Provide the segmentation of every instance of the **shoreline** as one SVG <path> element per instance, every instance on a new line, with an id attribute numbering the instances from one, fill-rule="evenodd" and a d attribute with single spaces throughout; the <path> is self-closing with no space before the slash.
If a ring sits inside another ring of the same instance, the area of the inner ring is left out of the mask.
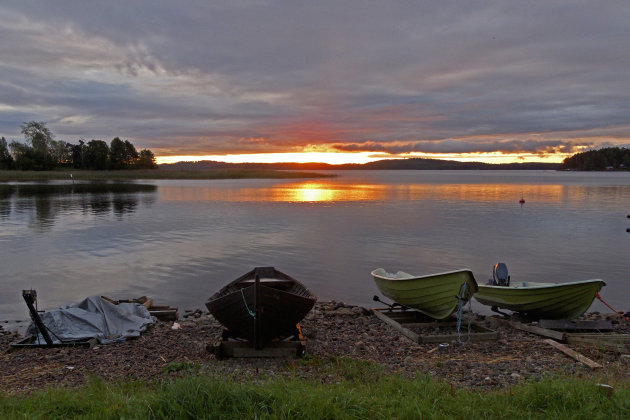
<path id="1" fill-rule="evenodd" d="M 454 344 L 439 347 L 437 343 L 416 344 L 376 317 L 366 308 L 333 301 L 318 303 L 300 324 L 306 341 L 306 355 L 298 363 L 292 359 L 232 359 L 219 360 L 208 350 L 220 342 L 223 328 L 207 311 L 195 310 L 179 321 L 180 329 L 172 329 L 173 322 L 156 322 L 137 339 L 90 348 L 10 349 L 9 344 L 19 337 L 0 329 L 0 363 L 6 367 L 0 379 L 0 391 L 9 395 L 17 395 L 51 387 L 73 388 L 86 384 L 89 378 L 95 376 L 107 381 L 140 380 L 151 383 L 173 377 L 173 366 L 197 365 L 199 373 L 239 381 L 263 376 L 272 379 L 294 378 L 332 383 L 336 380 L 325 366 L 333 360 L 348 359 L 375 363 L 387 373 L 412 379 L 427 376 L 444 381 L 456 387 L 485 391 L 510 387 L 525 381 L 538 381 L 552 374 L 567 377 L 593 378 L 603 381 L 627 380 L 630 370 L 630 363 L 621 360 L 616 353 L 592 347 L 573 347 L 585 356 L 604 365 L 602 369 L 592 370 L 546 344 L 541 337 L 503 325 L 495 321 L 496 317 L 473 314 L 474 320 L 498 332 L 500 337 L 494 341 L 473 341 L 461 346 Z M 630 332 L 630 326 L 612 319 L 617 332 Z M 588 314 L 593 317 L 606 315 Z"/>
<path id="2" fill-rule="evenodd" d="M 77 170 L 69 169 L 49 171 L 34 171 L 0 170 L 0 182 L 37 181 L 66 180 L 70 182 L 74 180 L 83 181 L 106 180 L 175 180 L 179 179 L 200 180 L 239 179 L 291 179 L 314 178 L 328 178 L 333 177 L 337 175 L 297 170 L 251 169 L 233 169 L 184 170 L 104 170 L 100 171 L 88 170 Z"/>

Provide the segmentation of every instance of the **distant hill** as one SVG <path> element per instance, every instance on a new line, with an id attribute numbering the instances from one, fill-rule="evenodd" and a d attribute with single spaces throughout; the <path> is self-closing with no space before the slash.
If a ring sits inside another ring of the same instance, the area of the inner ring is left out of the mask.
<path id="1" fill-rule="evenodd" d="M 630 149 L 617 147 L 610 147 L 578 153 L 565 159 L 561 164 L 560 169 L 565 170 L 588 171 L 619 170 L 630 170 Z"/>
<path id="2" fill-rule="evenodd" d="M 455 170 L 535 170 L 547 169 L 554 170 L 558 168 L 559 164 L 551 163 L 534 163 L 530 162 L 526 163 L 492 164 L 477 162 L 462 162 L 447 160 L 443 160 L 419 158 L 409 158 L 411 159 L 389 160 L 384 160 L 376 161 L 364 164 L 360 169 L 380 169 L 395 170 L 400 169 L 423 170 L 440 170 L 444 169 Z"/>
<path id="3" fill-rule="evenodd" d="M 214 161 L 184 162 L 158 165 L 162 170 L 199 170 L 235 168 L 246 169 L 297 170 L 469 170 L 473 169 L 478 170 L 557 170 L 561 164 L 549 163 L 525 163 L 491 164 L 479 162 L 464 162 L 419 158 L 410 158 L 408 159 L 395 159 L 381 160 L 363 164 L 346 164 L 334 165 L 323 163 L 242 163 L 238 164 Z"/>

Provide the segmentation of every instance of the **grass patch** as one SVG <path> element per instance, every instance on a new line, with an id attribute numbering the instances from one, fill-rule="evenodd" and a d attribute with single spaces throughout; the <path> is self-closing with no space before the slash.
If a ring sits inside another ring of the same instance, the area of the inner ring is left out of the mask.
<path id="1" fill-rule="evenodd" d="M 151 179 L 266 179 L 313 178 L 331 177 L 335 175 L 311 172 L 270 170 L 262 169 L 224 169 L 202 170 L 135 170 L 101 171 L 75 170 L 66 169 L 50 171 L 16 171 L 0 170 L 0 182 L 17 181 L 70 180 L 70 173 L 75 180 L 120 180 Z"/>
<path id="2" fill-rule="evenodd" d="M 610 398 L 598 391 L 595 381 L 570 378 L 551 378 L 497 391 L 481 392 L 455 388 L 427 377 L 413 380 L 385 373 L 376 364 L 341 358 L 313 359 L 298 362 L 325 371 L 324 380 L 253 378 L 238 382 L 223 378 L 199 375 L 186 366 L 172 365 L 174 370 L 190 372 L 181 377 L 152 385 L 140 382 L 124 382 L 108 383 L 92 378 L 87 385 L 77 390 L 53 389 L 15 397 L 0 397 L 0 418 L 130 418 L 169 419 L 173 418 L 280 419 L 446 418 L 560 418 L 595 419 L 626 418 L 630 415 L 630 383 L 626 380 L 616 384 L 614 393 Z"/>
<path id="3" fill-rule="evenodd" d="M 184 362 L 172 362 L 162 367 L 162 371 L 166 373 L 179 372 L 187 372 L 191 373 L 199 371 L 201 367 L 199 364 L 186 361 Z"/>

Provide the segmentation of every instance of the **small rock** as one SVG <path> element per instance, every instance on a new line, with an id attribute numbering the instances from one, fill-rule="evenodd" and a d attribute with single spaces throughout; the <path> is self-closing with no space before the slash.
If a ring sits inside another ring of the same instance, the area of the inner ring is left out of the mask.
<path id="1" fill-rule="evenodd" d="M 353 307 L 355 308 L 351 308 L 351 312 L 356 315 L 359 316 L 365 315 L 364 314 L 363 308 L 359 307 Z"/>
<path id="2" fill-rule="evenodd" d="M 519 373 L 513 373 L 510 375 L 513 379 L 517 379 L 521 378 L 521 375 Z"/>
<path id="3" fill-rule="evenodd" d="M 597 385 L 599 392 L 608 397 L 610 397 L 612 396 L 614 392 L 614 388 L 612 386 L 605 384 L 597 384 Z"/>

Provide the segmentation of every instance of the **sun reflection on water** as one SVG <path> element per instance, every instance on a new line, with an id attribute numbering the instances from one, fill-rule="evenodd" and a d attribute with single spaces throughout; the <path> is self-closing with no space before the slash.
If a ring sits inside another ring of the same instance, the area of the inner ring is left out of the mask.
<path id="1" fill-rule="evenodd" d="M 258 202 L 282 202 L 305 203 L 408 201 L 435 200 L 447 202 L 465 202 L 488 203 L 511 202 L 517 204 L 522 196 L 528 206 L 534 203 L 565 203 L 571 201 L 581 201 L 598 196 L 600 202 L 626 200 L 630 199 L 630 190 L 622 186 L 594 189 L 579 185 L 486 183 L 471 184 L 441 183 L 390 183 L 352 182 L 337 178 L 328 180 L 312 180 L 275 183 L 263 186 L 237 185 L 228 186 L 224 185 L 161 185 L 157 191 L 161 200 L 176 201 Z"/>
<path id="2" fill-rule="evenodd" d="M 383 185 L 363 184 L 342 184 L 333 182 L 321 181 L 306 181 L 279 185 L 273 188 L 272 201 L 303 202 L 328 202 L 351 201 L 372 201 L 384 198 L 385 194 L 385 188 Z"/>

